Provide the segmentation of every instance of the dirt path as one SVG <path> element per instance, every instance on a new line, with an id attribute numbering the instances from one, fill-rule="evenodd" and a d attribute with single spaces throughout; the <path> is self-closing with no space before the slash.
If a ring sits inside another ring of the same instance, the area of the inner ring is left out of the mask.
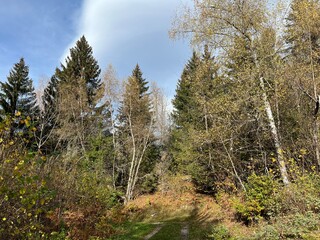
<path id="1" fill-rule="evenodd" d="M 151 238 L 160 231 L 163 226 L 164 225 L 160 225 L 156 227 L 151 233 L 146 236 L 145 236 L 144 240 L 149 240 Z"/>
<path id="2" fill-rule="evenodd" d="M 188 240 L 189 232 L 189 226 L 186 222 L 186 224 L 184 224 L 183 228 L 181 230 L 181 239 L 184 240 Z"/>

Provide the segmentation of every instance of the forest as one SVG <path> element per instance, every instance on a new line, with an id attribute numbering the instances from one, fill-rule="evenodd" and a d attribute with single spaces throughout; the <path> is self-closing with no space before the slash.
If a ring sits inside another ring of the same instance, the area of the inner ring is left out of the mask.
<path id="1" fill-rule="evenodd" d="M 85 35 L 81 37 L 71 49 L 65 61 L 57 68 L 42 92 L 34 88 L 28 66 L 23 57 L 13 66 L 6 80 L 0 83 L 0 239 L 96 239 L 192 239 L 270 240 L 279 239 L 320 239 L 320 145 L 319 141 L 320 63 L 320 0 L 293 0 L 289 2 L 257 0 L 193 0 L 193 6 L 181 8 L 173 20 L 168 36 L 173 39 L 189 39 L 193 52 L 181 72 L 170 112 L 164 91 L 144 77 L 143 70 L 138 64 L 132 67 L 132 74 L 124 80 L 118 78 L 116 69 L 111 65 L 102 70 Z"/>

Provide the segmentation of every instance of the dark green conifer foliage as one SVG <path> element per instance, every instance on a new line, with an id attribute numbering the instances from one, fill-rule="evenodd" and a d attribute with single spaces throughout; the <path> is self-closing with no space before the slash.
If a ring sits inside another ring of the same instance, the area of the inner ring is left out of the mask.
<path id="1" fill-rule="evenodd" d="M 138 82 L 140 90 L 139 89 L 140 95 L 140 97 L 145 96 L 143 95 L 147 94 L 149 87 L 147 86 L 148 82 L 144 79 L 142 75 L 143 75 L 139 65 L 137 64 L 133 71 L 132 72 L 132 77 L 136 79 Z"/>
<path id="2" fill-rule="evenodd" d="M 29 69 L 25 62 L 22 57 L 19 62 L 15 64 L 10 72 L 6 83 L 0 83 L 0 103 L 2 110 L 2 114 L 8 114 L 12 116 L 18 111 L 25 115 L 31 116 L 35 116 L 39 110 L 36 104 L 36 96 L 32 82 L 32 79 L 29 78 Z"/>
<path id="3" fill-rule="evenodd" d="M 88 105 L 92 108 L 98 103 L 95 97 L 102 86 L 100 77 L 101 70 L 96 60 L 93 56 L 93 52 L 92 48 L 88 43 L 85 37 L 83 35 L 76 43 L 75 47 L 70 49 L 70 56 L 67 57 L 65 65 L 61 64 L 61 70 L 57 68 L 56 75 L 60 81 L 69 83 L 73 82 L 76 87 L 79 79 L 83 78 L 86 84 L 86 89 L 88 101 Z"/>
<path id="4" fill-rule="evenodd" d="M 53 129 L 57 127 L 58 101 L 58 80 L 55 75 L 53 75 L 44 91 L 42 98 L 42 104 L 43 108 L 40 115 L 41 119 L 39 119 L 38 123 L 38 127 L 37 136 L 39 143 L 41 140 L 44 144 L 40 146 L 42 151 L 49 152 L 53 150 L 55 146 L 57 141 L 54 137 L 52 133 Z"/>
<path id="5" fill-rule="evenodd" d="M 129 185 L 133 184 L 131 190 L 133 190 L 137 180 L 132 171 L 131 172 L 129 166 L 134 166 L 132 170 L 137 172 L 138 176 L 147 172 L 151 173 L 154 166 L 154 158 L 149 158 L 153 153 L 155 156 L 158 149 L 151 143 L 155 141 L 150 126 L 152 126 L 152 120 L 151 99 L 148 91 L 149 87 L 147 86 L 148 82 L 144 78 L 139 66 L 138 64 L 133 71 L 126 84 L 122 102 L 119 111 L 118 120 L 119 118 L 118 136 L 118 140 L 120 143 L 120 150 L 122 157 L 119 162 L 124 167 L 118 175 L 118 185 Z M 134 163 L 131 163 L 132 159 L 134 159 Z M 139 164 L 141 158 L 141 165 Z"/>
<path id="6" fill-rule="evenodd" d="M 56 70 L 56 75 L 58 82 L 58 98 L 57 107 L 59 112 L 58 117 L 58 127 L 55 132 L 59 137 L 60 141 L 64 145 L 85 151 L 91 136 L 96 134 L 98 130 L 98 121 L 102 112 L 107 106 L 101 106 L 100 101 L 103 96 L 104 87 L 99 77 L 101 71 L 96 59 L 93 56 L 92 48 L 88 43 L 85 37 L 83 35 L 76 43 L 75 47 L 71 48 L 69 56 L 66 59 L 65 64 L 61 64 L 61 68 Z"/>
<path id="7" fill-rule="evenodd" d="M 149 90 L 148 83 L 144 77 L 143 79 L 143 74 L 141 70 L 139 65 L 137 64 L 135 68 L 133 69 L 132 74 L 129 78 L 128 84 L 127 88 L 130 89 L 137 87 L 139 88 L 138 91 L 139 96 L 130 96 L 133 97 L 137 97 L 140 98 L 135 100 L 142 102 L 145 102 L 139 99 L 146 98 L 147 95 L 149 95 L 148 90 Z M 124 113 L 125 111 L 124 107 L 127 107 L 128 103 L 129 104 L 125 98 L 119 109 L 119 119 L 123 126 L 128 123 L 127 122 L 126 117 Z M 150 104 L 148 101 L 147 104 L 138 104 L 136 107 L 138 108 L 134 110 L 138 113 L 148 113 L 145 117 L 151 118 L 149 111 L 150 109 Z"/>
<path id="8" fill-rule="evenodd" d="M 188 62 L 184 69 L 180 79 L 177 86 L 175 98 L 172 101 L 174 109 L 172 116 L 174 122 L 176 126 L 181 127 L 186 124 L 194 121 L 195 117 L 194 112 L 195 108 L 194 93 L 192 87 L 192 83 L 194 80 L 197 69 L 200 63 L 200 59 L 196 52 L 194 52 L 191 58 Z"/>
<path id="9" fill-rule="evenodd" d="M 184 69 L 176 90 L 176 94 L 173 100 L 174 111 L 172 115 L 174 123 L 174 127 L 171 134 L 170 151 L 173 157 L 174 163 L 178 170 L 191 175 L 199 191 L 209 192 L 213 192 L 214 176 L 212 154 L 213 143 L 210 139 L 206 139 L 203 143 L 199 144 L 197 140 L 201 136 L 209 136 L 209 132 L 212 125 L 212 120 L 209 113 L 210 103 L 214 97 L 214 86 L 217 79 L 218 68 L 207 46 L 205 46 L 203 55 L 200 57 L 194 52 L 191 58 L 186 65 Z"/>
<path id="10" fill-rule="evenodd" d="M 55 108 L 57 103 L 58 89 L 57 90 L 58 84 L 58 80 L 55 75 L 53 76 L 52 76 L 47 86 L 44 91 L 44 93 L 42 97 L 43 107 L 44 112 L 46 113 L 51 112 L 56 110 Z"/>

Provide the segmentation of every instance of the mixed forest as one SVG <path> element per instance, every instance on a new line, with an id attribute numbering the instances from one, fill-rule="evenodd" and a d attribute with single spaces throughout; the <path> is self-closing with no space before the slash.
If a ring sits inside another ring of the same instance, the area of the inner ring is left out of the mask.
<path id="1" fill-rule="evenodd" d="M 189 39 L 194 50 L 181 72 L 172 101 L 173 111 L 169 112 L 165 95 L 157 85 L 148 81 L 139 65 L 133 66 L 131 76 L 121 81 L 112 65 L 103 70 L 99 66 L 89 43 L 83 35 L 71 49 L 64 63 L 57 68 L 40 95 L 29 76 L 29 67 L 22 57 L 12 68 L 6 80 L 0 81 L 0 239 L 147 239 L 136 237 L 116 237 L 129 231 L 135 222 L 143 222 L 141 215 L 159 215 L 157 201 L 172 197 L 171 204 L 177 204 L 175 211 L 183 206 L 175 201 L 189 199 L 194 211 L 187 217 L 202 231 L 190 234 L 190 239 L 320 239 L 320 144 L 319 140 L 320 64 L 320 0 L 294 0 L 288 3 L 248 0 L 194 0 L 191 7 L 180 8 L 169 33 L 173 39 L 184 38 Z M 206 217 L 206 221 L 195 221 L 200 214 Z M 144 205 L 140 208 L 137 199 L 143 199 Z"/>

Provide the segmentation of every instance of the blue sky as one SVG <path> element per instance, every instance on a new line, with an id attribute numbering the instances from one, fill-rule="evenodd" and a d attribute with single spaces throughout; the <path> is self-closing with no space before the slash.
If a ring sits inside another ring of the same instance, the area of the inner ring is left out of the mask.
<path id="1" fill-rule="evenodd" d="M 173 41 L 169 39 L 168 34 L 174 14 L 181 4 L 186 4 L 190 0 L 54 0 L 11 0 L 3 2 L 0 11 L 0 80 L 5 81 L 8 74 L 14 63 L 18 62 L 20 57 L 24 57 L 30 69 L 30 75 L 36 84 L 41 79 L 50 77 L 54 72 L 55 68 L 63 62 L 69 51 L 79 37 L 84 34 L 93 48 L 94 55 L 98 61 L 102 70 L 106 69 L 107 65 L 111 63 L 117 71 L 120 78 L 124 78 L 130 74 L 135 65 L 139 63 L 144 74 L 148 81 L 156 81 L 170 99 L 173 96 L 177 81 L 180 76 L 184 65 L 191 55 L 191 51 L 188 45 L 188 41 Z"/>

